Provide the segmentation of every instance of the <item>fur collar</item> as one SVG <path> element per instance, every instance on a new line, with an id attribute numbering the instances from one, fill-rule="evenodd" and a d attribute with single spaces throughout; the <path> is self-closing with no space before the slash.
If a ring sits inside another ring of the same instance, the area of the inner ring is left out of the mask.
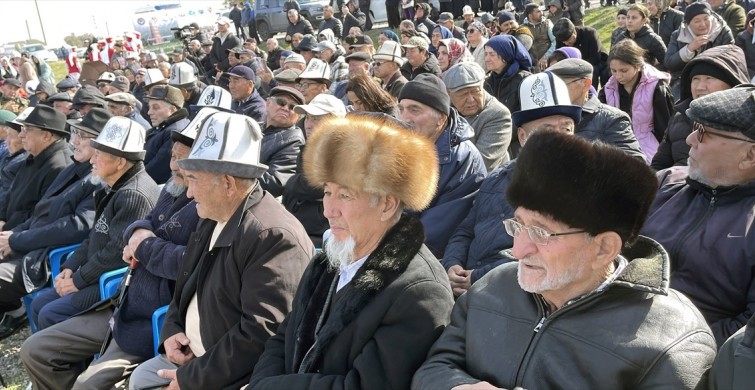
<path id="1" fill-rule="evenodd" d="M 301 295 L 305 302 L 300 302 L 305 309 L 296 331 L 296 345 L 293 356 L 293 370 L 300 373 L 315 372 L 331 341 L 340 334 L 342 330 L 352 322 L 376 295 L 401 275 L 424 243 L 424 227 L 417 218 L 404 214 L 396 225 L 390 229 L 376 250 L 372 252 L 352 280 L 339 292 L 342 296 L 327 310 L 335 291 L 333 284 L 338 276 L 337 271 L 329 269 L 325 253 L 318 254 L 314 259 L 310 276 L 301 287 L 305 288 L 305 293 Z"/>

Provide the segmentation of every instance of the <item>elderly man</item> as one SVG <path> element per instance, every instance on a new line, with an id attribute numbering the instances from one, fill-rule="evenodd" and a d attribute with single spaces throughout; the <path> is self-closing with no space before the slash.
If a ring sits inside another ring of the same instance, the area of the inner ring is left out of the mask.
<path id="1" fill-rule="evenodd" d="M 490 271 L 509 260 L 502 253 L 513 245 L 512 237 L 506 234 L 501 219 L 514 217 L 514 210 L 506 200 L 505 194 L 516 165 L 516 160 L 512 160 L 490 173 L 483 181 L 472 208 L 469 213 L 458 226 L 449 240 L 442 263 L 447 271 L 455 295 L 460 295 L 468 290 L 470 286 Z M 514 119 L 519 143 L 523 146 L 534 132 L 546 129 L 574 134 L 575 124 L 580 121 L 581 107 L 569 104 L 567 87 L 562 80 L 546 72 L 526 77 L 520 87 L 521 91 L 528 91 L 537 85 L 544 85 L 542 97 L 523 92 L 521 99 L 522 110 L 514 113 Z"/>
<path id="2" fill-rule="evenodd" d="M 174 87 L 180 91 L 184 99 L 184 103 L 183 108 L 189 109 L 189 105 L 196 105 L 205 86 L 204 84 L 200 85 L 199 81 L 196 76 L 196 69 L 186 62 L 178 62 L 171 65 L 170 77 L 167 84 Z"/>
<path id="3" fill-rule="evenodd" d="M 373 57 L 373 75 L 381 80 L 381 86 L 395 98 L 397 98 L 402 88 L 409 81 L 401 74 L 401 66 L 406 62 L 402 56 L 401 47 L 398 42 L 390 41 L 385 41 L 380 47 Z"/>
<path id="4" fill-rule="evenodd" d="M 104 95 L 97 89 L 90 85 L 84 85 L 73 95 L 73 108 L 77 110 L 82 117 L 86 115 L 90 109 L 97 107 L 102 108 L 106 108 L 106 103 L 104 99 Z"/>
<path id="5" fill-rule="evenodd" d="M 438 25 L 440 25 L 452 32 L 453 38 L 459 39 L 466 44 L 467 40 L 465 30 L 460 27 L 455 25 L 454 19 L 454 15 L 450 12 L 442 12 L 439 16 L 438 21 Z"/>
<path id="6" fill-rule="evenodd" d="M 435 195 L 428 208 L 416 213 L 425 227 L 425 242 L 434 255 L 441 259 L 451 235 L 472 207 L 472 203 L 483 179 L 487 173 L 482 156 L 471 141 L 474 131 L 464 118 L 452 107 L 444 84 L 438 77 L 428 74 L 422 74 L 405 85 L 399 96 L 400 119 L 412 126 L 414 130 L 434 143 L 439 157 L 440 175 Z"/>
<path id="7" fill-rule="evenodd" d="M 306 18 L 302 18 L 298 11 L 295 9 L 289 9 L 287 12 L 287 16 L 289 23 L 286 32 L 285 41 L 292 44 L 293 36 L 298 33 L 304 35 L 309 34 L 314 36 L 314 31 L 310 22 Z M 295 49 L 297 45 L 292 47 Z"/>
<path id="8" fill-rule="evenodd" d="M 90 132 L 99 132 L 111 115 L 105 110 L 97 108 L 90 111 L 84 119 L 70 120 L 73 127 L 71 142 L 73 149 L 73 163 L 61 171 L 35 206 L 32 213 L 28 219 L 11 230 L 0 233 L 0 292 L 0 308 L 5 314 L 0 329 L 0 339 L 9 336 L 26 317 L 20 301 L 23 296 L 44 286 L 49 281 L 50 271 L 47 263 L 49 250 L 57 247 L 81 243 L 88 235 L 94 220 L 94 200 L 92 194 L 101 187 L 88 180 L 92 167 L 89 161 L 93 153 L 88 141 L 92 136 Z"/>
<path id="9" fill-rule="evenodd" d="M 125 244 L 123 233 L 127 226 L 135 220 L 142 218 L 152 209 L 159 194 L 159 188 L 146 172 L 142 161 L 144 157 L 144 127 L 124 117 L 111 117 L 96 140 L 90 140 L 91 147 L 95 149 L 91 158 L 93 180 L 107 186 L 95 193 L 95 225 L 88 237 L 69 259 L 61 265 L 61 271 L 55 280 L 55 289 L 40 293 L 32 303 L 32 317 L 40 330 L 61 322 L 88 308 L 100 300 L 99 279 L 102 274 L 122 266 L 121 253 Z"/>
<path id="10" fill-rule="evenodd" d="M 308 104 L 317 96 L 327 92 L 332 83 L 332 73 L 330 67 L 323 61 L 319 59 L 312 59 L 309 63 L 306 68 L 296 79 L 296 87 L 300 92 L 304 99 L 304 104 Z"/>
<path id="11" fill-rule="evenodd" d="M 317 38 L 310 34 L 305 34 L 302 38 L 298 45 L 294 48 L 294 52 L 298 53 L 303 56 L 307 64 L 315 57 L 315 53 L 312 51 L 318 46 Z"/>
<path id="12" fill-rule="evenodd" d="M 261 143 L 260 162 L 266 165 L 268 169 L 259 177 L 260 186 L 275 197 L 282 196 L 287 181 L 296 171 L 296 161 L 305 142 L 303 131 L 296 124 L 300 116 L 294 111 L 294 107 L 305 103 L 303 95 L 297 90 L 289 87 L 276 87 L 271 90 L 270 96 L 267 100 L 267 107 L 268 117 L 264 125 L 263 136 Z"/>
<path id="13" fill-rule="evenodd" d="M 43 196 L 58 174 L 71 164 L 71 152 L 65 139 L 70 134 L 65 130 L 66 116 L 46 105 L 38 105 L 24 121 L 19 121 L 23 126 L 19 135 L 24 149 L 30 153 L 25 163 L 19 170 L 8 194 L 5 199 L 0 200 L 0 230 L 6 231 L 11 230 L 31 217 L 34 207 Z"/>
<path id="14" fill-rule="evenodd" d="M 235 113 L 247 116 L 258 122 L 264 122 L 266 116 L 265 101 L 255 87 L 255 75 L 252 69 L 242 65 L 231 68 L 227 73 L 229 77 L 229 90 L 233 99 L 231 108 Z"/>
<path id="15" fill-rule="evenodd" d="M 121 116 L 132 120 L 140 124 L 146 129 L 152 127 L 150 123 L 144 118 L 141 115 L 137 108 L 137 100 L 131 93 L 123 92 L 107 95 L 104 100 L 106 101 L 108 111 L 114 116 Z"/>
<path id="16" fill-rule="evenodd" d="M 405 56 L 406 61 L 401 68 L 402 75 L 408 80 L 413 80 L 417 75 L 425 73 L 433 74 L 440 77 L 441 73 L 439 64 L 436 57 L 428 52 L 429 44 L 425 39 L 416 36 L 409 39 L 407 43 L 401 46 L 406 50 Z"/>
<path id="17" fill-rule="evenodd" d="M 671 285 L 686 294 L 701 311 L 711 328 L 719 345 L 744 325 L 755 312 L 755 284 L 752 272 L 754 258 L 748 254 L 755 246 L 748 238 L 753 222 L 749 215 L 753 207 L 755 180 L 755 164 L 750 156 L 755 154 L 755 87 L 747 86 L 713 93 L 694 100 L 686 113 L 693 122 L 694 131 L 686 138 L 690 147 L 688 167 L 674 167 L 658 172 L 660 183 L 658 194 L 642 233 L 658 241 L 671 252 Z"/>
<path id="18" fill-rule="evenodd" d="M 423 360 L 429 347 L 447 323 L 452 297 L 439 263 L 423 243 L 423 227 L 419 220 L 403 211 L 419 212 L 431 203 L 438 176 L 437 158 L 432 142 L 391 119 L 355 115 L 326 121 L 322 130 L 314 131 L 304 154 L 304 173 L 311 186 L 324 186 L 323 208 L 333 233 L 324 244 L 324 250 L 311 261 L 302 279 L 290 313 L 275 335 L 269 339 L 251 378 L 249 390 L 323 388 L 408 388 L 413 373 Z"/>
<path id="19" fill-rule="evenodd" d="M 194 230 L 198 221 L 196 202 L 186 197 L 186 185 L 184 176 L 178 168 L 176 161 L 188 157 L 194 137 L 205 116 L 216 110 L 208 109 L 181 133 L 173 131 L 172 136 L 174 141 L 170 165 L 173 177 L 164 187 L 155 206 L 147 216 L 130 224 L 123 235 L 129 241 L 124 248 L 122 258 L 127 263 L 137 261 L 130 286 L 114 317 L 110 305 L 98 305 L 96 310 L 91 310 L 38 332 L 26 341 L 22 349 L 22 360 L 35 388 L 58 389 L 91 389 L 122 388 L 127 377 L 137 364 L 154 356 L 151 317 L 155 309 L 170 303 L 181 259 L 190 235 Z M 113 317 L 113 337 L 104 353 L 88 366 L 81 364 L 99 351 Z"/>
<path id="20" fill-rule="evenodd" d="M 0 87 L 0 109 L 10 111 L 17 115 L 21 113 L 26 108 L 29 106 L 29 101 L 19 95 L 19 91 L 22 87 L 21 82 L 14 78 L 9 78 L 4 80 L 3 84 Z"/>
<path id="21" fill-rule="evenodd" d="M 507 108 L 484 89 L 485 72 L 476 62 L 463 62 L 453 66 L 446 71 L 443 78 L 445 84 L 453 106 L 467 121 L 474 130 L 474 135 L 471 140 L 483 157 L 487 171 L 491 172 L 509 159 L 507 151 L 512 138 L 511 119 L 511 113 Z"/>
<path id="22" fill-rule="evenodd" d="M 156 85 L 150 89 L 149 94 L 145 96 L 149 106 L 149 114 L 152 127 L 148 131 L 145 145 L 146 153 L 144 160 L 145 167 L 149 175 L 159 184 L 165 183 L 172 175 L 169 164 L 171 151 L 171 131 L 183 129 L 189 123 L 187 110 L 183 108 L 184 100 L 181 91 L 170 85 Z"/>
<path id="23" fill-rule="evenodd" d="M 668 287 L 669 256 L 657 242 L 638 234 L 655 194 L 657 182 L 649 166 L 611 146 L 556 132 L 540 131 L 530 136 L 517 161 L 517 165 L 507 191 L 507 199 L 515 210 L 514 217 L 503 220 L 507 233 L 513 237 L 512 261 L 493 270 L 458 299 L 449 325 L 430 351 L 428 359 L 415 375 L 412 388 L 417 389 L 451 389 L 546 388 L 554 386 L 575 389 L 660 388 L 689 389 L 705 387 L 703 381 L 716 353 L 715 341 L 700 313 L 685 296 Z"/>
<path id="24" fill-rule="evenodd" d="M 348 65 L 345 61 L 342 49 L 337 47 L 333 42 L 326 40 L 319 42 L 316 48 L 313 50 L 318 58 L 327 64 L 331 70 L 331 75 L 330 79 L 334 82 L 340 82 L 349 78 Z"/>
<path id="25" fill-rule="evenodd" d="M 219 112 L 207 118 L 188 157 L 178 162 L 188 182 L 188 196 L 196 201 L 198 213 L 202 220 L 187 247 L 179 270 L 175 292 L 162 329 L 160 355 L 140 365 L 130 379 L 130 389 L 167 385 L 171 388 L 237 388 L 246 383 L 268 337 L 273 334 L 290 309 L 298 282 L 314 249 L 301 224 L 256 182 L 267 169 L 258 160 L 262 134 L 256 122 L 242 115 Z"/>
<path id="26" fill-rule="evenodd" d="M 645 157 L 632 130 L 630 117 L 623 111 L 600 102 L 592 86 L 593 68 L 591 64 L 581 59 L 565 59 L 556 63 L 547 70 L 562 79 L 566 84 L 569 91 L 569 97 L 572 104 L 582 106 L 582 117 L 575 130 L 575 134 L 589 140 L 598 140 L 615 146 L 623 150 L 628 154 L 644 161 Z"/>
<path id="27" fill-rule="evenodd" d="M 297 159 L 296 172 L 287 180 L 282 199 L 282 203 L 303 225 L 314 245 L 318 248 L 322 247 L 323 234 L 329 227 L 327 219 L 323 217 L 323 189 L 316 186 L 312 186 L 306 181 L 302 167 L 302 155 L 306 145 L 302 145 Z M 340 99 L 328 94 L 319 94 L 309 104 L 297 105 L 293 110 L 298 114 L 305 117 L 304 124 L 307 139 L 311 136 L 316 128 L 330 118 L 343 118 L 346 114 L 346 107 Z"/>
<path id="28" fill-rule="evenodd" d="M 14 119 L 5 122 L 4 128 L 7 133 L 5 140 L 8 154 L 0 162 L 0 201 L 7 198 L 17 173 L 25 163 L 29 154 L 23 147 L 20 137 L 20 133 L 23 127 L 19 121 L 24 120 L 35 108 L 28 107 Z M 3 117 L 10 118 L 7 113 L 14 114 L 6 110 L 2 110 Z"/>
<path id="29" fill-rule="evenodd" d="M 268 51 L 268 57 L 266 63 L 267 67 L 271 70 L 277 70 L 280 66 L 280 59 L 283 48 L 279 47 L 278 40 L 274 38 L 269 38 L 266 42 L 266 47 Z"/>

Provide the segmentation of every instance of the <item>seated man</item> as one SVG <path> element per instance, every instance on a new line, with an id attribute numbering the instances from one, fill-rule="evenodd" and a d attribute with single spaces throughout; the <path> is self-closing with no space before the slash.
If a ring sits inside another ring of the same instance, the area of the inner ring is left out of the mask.
<path id="1" fill-rule="evenodd" d="M 137 262 L 130 285 L 114 316 L 110 302 L 38 332 L 26 340 L 21 350 L 22 361 L 35 388 L 54 389 L 101 389 L 122 388 L 126 379 L 136 365 L 154 356 L 151 318 L 155 309 L 170 303 L 180 263 L 190 235 L 194 230 L 198 221 L 196 202 L 186 197 L 185 179 L 175 161 L 188 157 L 198 125 L 189 125 L 182 133 L 174 132 L 171 162 L 172 178 L 166 183 L 154 208 L 146 217 L 129 225 L 124 234 L 129 241 L 123 250 L 123 260 L 129 264 L 133 258 Z M 113 320 L 113 337 L 104 353 L 87 367 L 82 363 L 98 353 L 108 330 L 111 316 Z M 201 113 L 196 123 L 201 124 Z"/>
<path id="2" fill-rule="evenodd" d="M 469 212 L 481 183 L 487 172 L 482 157 L 471 141 L 474 131 L 467 122 L 454 108 L 450 107 L 450 100 L 442 80 L 435 75 L 420 75 L 405 85 L 399 96 L 400 119 L 413 127 L 414 131 L 426 137 L 434 144 L 439 157 L 440 175 L 435 194 L 427 209 L 412 211 L 422 221 L 425 231 L 425 242 L 436 257 L 442 258 L 449 239 L 458 225 Z"/>
<path id="3" fill-rule="evenodd" d="M 327 120 L 312 136 L 304 153 L 304 174 L 312 186 L 324 186 L 324 214 L 330 223 L 332 234 L 326 241 L 323 252 L 314 257 L 301 281 L 291 312 L 275 335 L 268 340 L 261 358 L 255 367 L 248 390 L 273 389 L 331 389 L 352 388 L 407 389 L 413 373 L 423 361 L 430 346 L 446 325 L 452 304 L 451 292 L 439 263 L 424 244 L 423 226 L 416 217 L 403 213 L 404 209 L 416 211 L 424 209 L 432 200 L 439 169 L 432 141 L 392 120 L 354 115 Z"/>
<path id="4" fill-rule="evenodd" d="M 96 108 L 89 111 L 85 119 L 69 120 L 72 126 L 73 163 L 61 171 L 34 208 L 31 217 L 11 230 L 0 233 L 0 306 L 0 310 L 6 313 L 0 329 L 0 339 L 9 336 L 26 317 L 24 309 L 21 305 L 21 297 L 44 286 L 50 280 L 50 272 L 47 260 L 50 249 L 80 243 L 88 236 L 94 221 L 94 200 L 92 194 L 102 186 L 92 183 L 89 179 L 92 167 L 89 161 L 94 151 L 89 145 L 89 140 L 97 135 L 111 116 L 106 110 Z"/>
<path id="5" fill-rule="evenodd" d="M 54 281 L 55 289 L 46 291 L 38 295 L 31 304 L 33 319 L 40 330 L 62 321 L 88 308 L 100 300 L 99 279 L 103 273 L 122 267 L 121 255 L 125 242 L 123 234 L 127 226 L 137 219 L 141 219 L 152 209 L 159 194 L 159 189 L 144 169 L 144 128 L 134 121 L 121 117 L 111 117 L 96 140 L 89 140 L 95 150 L 91 159 L 92 165 L 91 181 L 104 183 L 106 187 L 95 193 L 95 225 L 81 247 L 61 265 L 61 271 Z"/>
<path id="6" fill-rule="evenodd" d="M 0 230 L 6 231 L 11 230 L 31 217 L 34 207 L 39 201 L 60 172 L 72 163 L 70 149 L 66 140 L 69 134 L 65 129 L 66 121 L 65 115 L 49 106 L 39 105 L 33 109 L 27 118 L 20 122 L 23 126 L 19 135 L 26 151 L 30 154 L 23 166 L 21 166 L 5 199 L 0 199 Z"/>
<path id="7" fill-rule="evenodd" d="M 755 199 L 755 113 L 755 87 L 749 86 L 713 93 L 693 100 L 686 114 L 693 121 L 695 130 L 686 139 L 690 147 L 688 167 L 672 167 L 658 173 L 660 183 L 657 195 L 642 233 L 656 240 L 669 250 L 671 258 L 671 285 L 688 296 L 704 315 L 720 345 L 730 336 L 745 325 L 755 311 L 755 281 L 753 277 L 755 242 L 748 236 L 753 226 L 752 212 Z"/>
<path id="8" fill-rule="evenodd" d="M 619 109 L 600 102 L 597 95 L 591 87 L 592 83 L 593 65 L 581 59 L 574 59 L 570 58 L 558 62 L 550 67 L 549 71 L 563 80 L 568 88 L 571 103 L 582 106 L 582 117 L 575 130 L 575 134 L 589 140 L 598 140 L 617 147 L 623 150 L 629 155 L 645 161 L 645 157 L 632 130 L 631 121 L 628 115 Z"/>
<path id="9" fill-rule="evenodd" d="M 458 296 L 467 291 L 471 285 L 496 267 L 511 260 L 502 254 L 504 250 L 513 247 L 513 238 L 506 233 L 500 220 L 514 217 L 514 210 L 507 201 L 505 194 L 516 166 L 516 159 L 510 161 L 489 174 L 483 181 L 472 208 L 468 215 L 462 220 L 449 240 L 442 263 L 448 274 L 454 294 Z M 520 86 L 520 104 L 523 109 L 513 114 L 519 144 L 523 147 L 530 136 L 537 131 L 546 129 L 559 131 L 569 134 L 574 134 L 575 124 L 580 121 L 581 107 L 569 104 L 567 85 L 549 72 L 527 76 Z M 535 95 L 524 92 L 532 89 L 534 85 L 552 86 L 552 90 L 543 90 L 544 94 L 542 100 L 535 101 Z"/>
<path id="10" fill-rule="evenodd" d="M 184 100 L 180 90 L 168 85 L 156 85 L 149 90 L 149 94 L 145 96 L 149 109 L 149 115 L 152 126 L 147 132 L 147 138 L 145 144 L 146 154 L 144 162 L 147 173 L 159 184 L 165 183 L 171 176 L 169 165 L 171 150 L 171 133 L 174 129 L 179 131 L 187 126 L 189 122 L 187 109 L 183 108 Z"/>
<path id="11" fill-rule="evenodd" d="M 638 234 L 655 194 L 657 182 L 652 170 L 644 163 L 613 147 L 557 132 L 541 131 L 530 136 L 517 161 L 517 166 L 507 191 L 508 202 L 516 209 L 514 218 L 504 220 L 507 232 L 514 237 L 511 262 L 497 267 L 457 300 L 449 325 L 430 351 L 428 359 L 414 376 L 413 389 L 525 388 L 536 389 L 556 387 L 572 389 L 664 388 L 691 389 L 699 387 L 716 354 L 715 341 L 701 314 L 688 299 L 668 286 L 668 255 L 658 243 Z"/>
<path id="12" fill-rule="evenodd" d="M 274 197 L 278 197 L 282 195 L 287 182 L 292 175 L 296 173 L 296 161 L 305 142 L 303 131 L 297 125 L 300 116 L 294 110 L 294 106 L 304 104 L 304 97 L 298 90 L 288 87 L 275 87 L 270 91 L 270 96 L 267 100 L 267 120 L 264 125 L 263 136 L 261 143 L 260 162 L 268 167 L 259 179 L 260 185 Z"/>
<path id="13" fill-rule="evenodd" d="M 122 116 L 135 121 L 141 125 L 146 129 L 153 127 L 146 119 L 142 117 L 137 106 L 137 101 L 133 94 L 126 92 L 119 92 L 107 96 L 103 99 L 107 102 L 107 109 L 113 116 Z"/>
<path id="14" fill-rule="evenodd" d="M 196 200 L 198 214 L 202 219 L 188 244 L 179 269 L 174 297 L 170 304 L 161 333 L 161 354 L 140 365 L 130 377 L 130 389 L 160 386 L 206 389 L 237 389 L 247 382 L 269 336 L 273 334 L 291 308 L 296 288 L 308 261 L 314 253 L 314 248 L 301 224 L 256 182 L 267 169 L 258 162 L 262 134 L 257 123 L 247 116 L 218 111 L 207 118 L 188 157 L 177 162 L 188 183 L 187 196 Z"/>
<path id="15" fill-rule="evenodd" d="M 255 75 L 252 69 L 242 65 L 231 68 L 227 73 L 229 78 L 229 89 L 232 99 L 232 108 L 235 113 L 248 116 L 258 122 L 264 122 L 266 116 L 265 101 L 255 87 Z"/>
<path id="16" fill-rule="evenodd" d="M 471 140 L 474 144 L 484 159 L 487 172 L 491 172 L 510 159 L 507 150 L 508 150 L 512 135 L 511 122 L 511 114 L 508 108 L 494 97 L 484 90 L 485 72 L 476 62 L 462 62 L 451 67 L 442 76 L 453 107 L 465 118 L 474 131 L 474 135 Z"/>

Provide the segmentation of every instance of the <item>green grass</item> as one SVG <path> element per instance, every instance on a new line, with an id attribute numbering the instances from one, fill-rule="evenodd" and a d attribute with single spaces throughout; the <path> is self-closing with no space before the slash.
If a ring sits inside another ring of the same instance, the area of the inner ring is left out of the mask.
<path id="1" fill-rule="evenodd" d="M 615 20 L 616 13 L 618 12 L 619 7 L 601 7 L 587 10 L 585 14 L 584 23 L 587 26 L 595 28 L 598 32 L 604 47 L 608 50 L 610 50 L 610 42 L 611 34 L 617 26 Z"/>

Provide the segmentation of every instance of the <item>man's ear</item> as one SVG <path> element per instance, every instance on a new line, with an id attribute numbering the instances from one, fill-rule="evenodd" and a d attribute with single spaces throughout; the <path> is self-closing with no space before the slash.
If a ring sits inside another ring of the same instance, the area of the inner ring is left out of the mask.
<path id="1" fill-rule="evenodd" d="M 601 268 L 605 267 L 613 261 L 618 256 L 621 251 L 623 244 L 621 237 L 615 232 L 611 231 L 607 231 L 596 235 L 593 239 L 593 243 L 595 244 L 595 254 L 597 258 L 593 268 Z"/>

